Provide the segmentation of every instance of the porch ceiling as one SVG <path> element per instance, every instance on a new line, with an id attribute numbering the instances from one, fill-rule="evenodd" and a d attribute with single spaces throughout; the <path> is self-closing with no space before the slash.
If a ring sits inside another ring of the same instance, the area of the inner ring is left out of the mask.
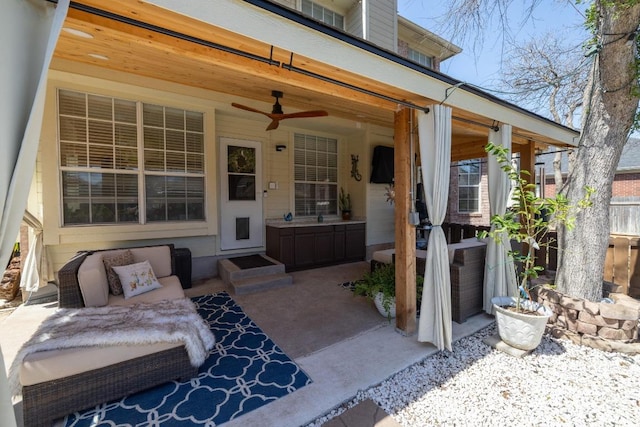
<path id="1" fill-rule="evenodd" d="M 108 2 L 100 0 L 81 0 L 72 3 L 76 6 L 94 8 L 114 15 L 107 17 L 72 7 L 69 11 L 64 27 L 90 34 L 93 38 L 84 38 L 66 31 L 62 32 L 55 51 L 55 58 L 67 60 L 223 93 L 238 98 L 235 102 L 248 103 L 253 100 L 272 104 L 271 90 L 280 90 L 286 94 L 282 102 L 286 111 L 325 109 L 329 116 L 393 128 L 394 112 L 398 107 L 398 100 L 421 106 L 439 102 L 314 60 L 263 42 L 181 15 L 142 1 L 113 0 Z M 492 121 L 481 115 L 455 108 L 453 112 L 452 160 L 483 157 L 488 128 Z M 534 140 L 537 148 L 543 148 L 548 144 L 563 145 L 551 138 L 514 126 L 514 151 L 518 151 L 518 145 Z M 117 17 L 124 17 L 143 23 L 142 27 L 124 22 Z M 290 64 L 303 72 L 293 72 L 286 67 Z M 177 37 L 172 32 L 193 38 L 189 40 Z M 316 78 L 308 74 L 328 77 L 329 81 Z M 95 54 L 105 56 L 108 60 L 96 59 Z M 245 114 L 236 110 L 232 114 Z"/>

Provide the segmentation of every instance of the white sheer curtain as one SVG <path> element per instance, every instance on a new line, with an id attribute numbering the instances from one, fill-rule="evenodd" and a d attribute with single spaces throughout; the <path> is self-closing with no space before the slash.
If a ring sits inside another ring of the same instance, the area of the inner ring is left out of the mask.
<path id="1" fill-rule="evenodd" d="M 52 269 L 49 260 L 47 249 L 43 241 L 43 227 L 39 220 L 33 215 L 29 211 L 25 211 L 23 220 L 29 227 L 33 234 L 33 238 L 30 240 L 29 249 L 26 258 L 25 263 L 22 267 L 20 286 L 25 292 L 36 292 L 41 286 L 45 286 L 48 282 L 54 279 Z"/>
<path id="2" fill-rule="evenodd" d="M 491 299 L 496 296 L 514 296 L 516 288 L 516 278 L 514 264 L 508 255 L 511 248 L 510 241 L 505 232 L 498 243 L 490 238 L 487 245 L 485 264 L 483 308 L 485 312 L 492 314 L 493 310 Z M 510 195 L 511 183 L 507 175 L 501 168 L 494 156 L 488 155 L 488 170 L 490 215 L 503 215 L 506 211 Z M 508 149 L 510 158 L 511 146 L 512 126 L 504 123 L 499 131 L 490 130 L 489 135 L 489 141 Z"/>
<path id="3" fill-rule="evenodd" d="M 420 152 L 426 204 L 433 227 L 429 236 L 424 285 L 418 331 L 418 340 L 422 342 L 431 342 L 440 350 L 445 348 L 451 351 L 452 334 L 450 276 L 447 242 L 441 226 L 444 220 L 447 208 L 451 154 L 451 108 L 439 105 L 428 106 L 429 113 L 420 112 L 418 117 Z"/>
<path id="4" fill-rule="evenodd" d="M 69 5 L 69 0 L 60 0 L 54 12 L 53 4 L 43 1 L 8 0 L 3 2 L 0 17 L 0 32 L 3 41 L 0 50 L 0 94 L 0 140 L 2 144 L 2 155 L 0 161 L 0 264 L 7 264 L 21 224 L 34 171 L 41 129 L 48 69 Z M 0 378 L 0 412 L 3 426 L 16 426 L 7 383 L 6 372 L 3 368 Z M 0 366 L 4 368 L 4 360 L 0 350 Z"/>

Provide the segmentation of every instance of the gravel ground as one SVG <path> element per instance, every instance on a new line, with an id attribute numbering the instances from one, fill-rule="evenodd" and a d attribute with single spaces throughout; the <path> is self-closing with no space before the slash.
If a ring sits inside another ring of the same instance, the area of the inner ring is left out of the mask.
<path id="1" fill-rule="evenodd" d="M 533 353 L 522 358 L 516 358 L 489 347 L 481 341 L 496 332 L 494 325 L 454 344 L 452 352 L 442 351 L 400 372 L 378 385 L 359 393 L 354 399 L 313 422 L 307 427 L 317 427 L 367 398 L 372 399 L 403 426 L 554 426 L 558 425 L 579 426 L 640 426 L 640 357 L 601 351 L 545 336 L 541 344 Z"/>

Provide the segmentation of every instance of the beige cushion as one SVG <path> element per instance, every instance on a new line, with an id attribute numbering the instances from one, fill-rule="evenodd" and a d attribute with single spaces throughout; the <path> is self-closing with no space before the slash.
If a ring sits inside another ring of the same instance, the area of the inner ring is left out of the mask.
<path id="1" fill-rule="evenodd" d="M 99 251 L 86 257 L 84 261 L 78 269 L 78 280 L 85 307 L 97 307 L 107 305 L 109 296 L 109 288 L 106 273 L 102 259 L 102 254 Z"/>
<path id="2" fill-rule="evenodd" d="M 464 249 L 482 246 L 486 246 L 486 241 L 478 239 L 474 237 L 474 238 L 463 239 L 459 243 L 449 244 L 448 247 L 449 253 L 449 257 L 450 265 L 453 261 L 455 256 L 455 251 L 458 249 Z"/>
<path id="3" fill-rule="evenodd" d="M 171 256 L 171 251 L 169 246 L 163 245 L 161 246 L 144 247 L 136 248 L 131 248 L 134 258 L 134 262 L 137 263 L 148 260 L 157 278 L 165 277 L 172 275 Z"/>
<path id="4" fill-rule="evenodd" d="M 126 250 L 119 254 L 103 254 L 102 258 L 107 275 L 107 279 L 111 293 L 115 295 L 119 295 L 123 293 L 122 284 L 117 274 L 113 269 L 114 266 L 123 266 L 133 264 L 134 260 L 132 252 L 130 250 Z"/>
<path id="5" fill-rule="evenodd" d="M 393 257 L 395 253 L 395 249 L 386 249 L 388 250 L 375 251 L 372 256 L 372 259 L 376 260 L 376 261 L 389 264 L 393 262 Z M 426 259 L 427 251 L 425 250 L 416 250 L 416 258 Z"/>
<path id="6" fill-rule="evenodd" d="M 108 295 L 108 305 L 127 306 L 142 302 L 151 303 L 167 300 L 179 299 L 185 297 L 184 291 L 177 276 L 173 275 L 168 277 L 158 278 L 158 280 L 162 286 L 162 287 L 151 292 L 138 295 L 128 299 L 124 299 L 124 295 Z"/>
<path id="7" fill-rule="evenodd" d="M 112 268 L 117 274 L 122 284 L 122 287 L 125 299 L 148 292 L 162 287 L 158 281 L 148 260 L 138 263 L 120 266 L 113 266 Z"/>
<path id="8" fill-rule="evenodd" d="M 179 343 L 157 343 L 153 344 L 107 346 L 98 346 L 45 351 L 33 353 L 25 357 L 20 370 L 20 381 L 23 386 L 31 385 L 62 378 L 100 368 L 183 345 Z"/>

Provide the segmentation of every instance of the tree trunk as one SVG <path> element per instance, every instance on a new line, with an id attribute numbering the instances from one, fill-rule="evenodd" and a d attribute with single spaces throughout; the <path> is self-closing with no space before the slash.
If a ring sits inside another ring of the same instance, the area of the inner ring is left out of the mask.
<path id="1" fill-rule="evenodd" d="M 640 23 L 640 5 L 625 6 L 630 1 L 606 1 L 596 0 L 595 5 L 597 14 L 595 25 L 597 29 L 596 39 L 600 47 L 595 59 L 588 87 L 585 92 L 582 135 L 570 168 L 564 193 L 573 204 L 585 195 L 584 186 L 593 187 L 596 191 L 592 198 L 592 206 L 578 212 L 576 222 L 577 226 L 572 230 L 565 229 L 562 235 L 562 261 L 556 281 L 559 291 L 575 297 L 596 301 L 601 299 L 604 262 L 609 236 L 609 207 L 612 191 L 612 184 L 623 147 L 633 123 L 638 103 L 637 70 L 634 65 L 636 56 L 636 32 Z"/>

